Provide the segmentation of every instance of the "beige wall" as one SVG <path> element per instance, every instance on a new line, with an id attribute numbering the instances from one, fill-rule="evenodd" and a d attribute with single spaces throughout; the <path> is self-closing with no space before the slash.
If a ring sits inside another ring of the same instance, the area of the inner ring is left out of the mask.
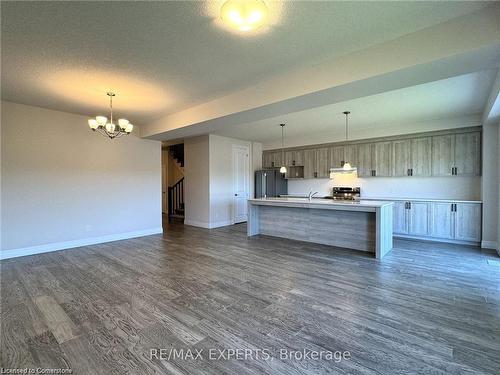
<path id="1" fill-rule="evenodd" d="M 208 228 L 210 223 L 210 208 L 209 201 L 210 192 L 209 177 L 209 135 L 186 139 L 184 143 L 184 165 L 185 169 L 184 173 L 185 211 L 185 224 Z"/>
<path id="2" fill-rule="evenodd" d="M 123 237 L 161 231 L 161 146 L 159 142 L 140 139 L 134 134 L 119 139 L 111 140 L 92 132 L 88 127 L 86 117 L 78 115 L 7 102 L 2 102 L 1 198 L 2 206 L 2 251 L 44 245 L 48 248 L 69 242 L 74 244 L 96 241 L 100 238 L 109 240 L 114 236 Z"/>
<path id="3" fill-rule="evenodd" d="M 249 150 L 249 196 L 253 196 L 254 176 L 254 171 L 261 168 L 261 144 L 213 135 L 192 138 L 186 139 L 184 144 L 185 156 L 185 167 L 184 171 L 185 181 L 185 207 L 186 213 L 185 224 L 209 228 L 230 225 L 232 220 L 233 188 L 232 149 L 233 145 L 247 146 Z"/>

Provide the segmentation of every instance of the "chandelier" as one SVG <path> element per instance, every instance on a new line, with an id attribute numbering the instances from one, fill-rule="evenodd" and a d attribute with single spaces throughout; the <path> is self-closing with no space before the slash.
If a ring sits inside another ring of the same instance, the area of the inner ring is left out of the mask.
<path id="1" fill-rule="evenodd" d="M 123 118 L 119 119 L 117 125 L 113 123 L 113 113 L 112 100 L 115 95 L 112 91 L 107 93 L 109 97 L 110 105 L 110 120 L 108 123 L 108 118 L 104 116 L 96 116 L 95 119 L 89 119 L 88 122 L 89 126 L 93 131 L 97 131 L 103 135 L 113 139 L 132 132 L 133 126 L 128 120 Z"/>

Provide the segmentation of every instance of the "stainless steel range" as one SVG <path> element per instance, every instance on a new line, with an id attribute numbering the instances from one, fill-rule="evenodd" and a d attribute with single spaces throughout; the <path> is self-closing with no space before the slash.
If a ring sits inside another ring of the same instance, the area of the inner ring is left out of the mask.
<path id="1" fill-rule="evenodd" d="M 360 187 L 333 187 L 332 196 L 334 200 L 359 200 L 360 198 Z"/>

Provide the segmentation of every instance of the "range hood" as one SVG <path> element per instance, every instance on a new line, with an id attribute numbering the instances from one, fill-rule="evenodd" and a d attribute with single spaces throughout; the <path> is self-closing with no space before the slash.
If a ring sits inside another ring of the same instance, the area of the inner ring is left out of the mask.
<path id="1" fill-rule="evenodd" d="M 350 165 L 350 163 L 346 163 L 340 168 L 331 168 L 330 171 L 330 178 L 335 178 L 333 177 L 337 174 L 353 174 L 351 173 L 357 174 L 357 168 Z"/>

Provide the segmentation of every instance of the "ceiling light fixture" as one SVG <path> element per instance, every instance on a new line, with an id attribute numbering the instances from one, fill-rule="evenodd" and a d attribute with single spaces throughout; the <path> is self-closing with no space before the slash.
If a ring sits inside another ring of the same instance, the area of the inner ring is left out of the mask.
<path id="1" fill-rule="evenodd" d="M 331 168 L 330 171 L 330 178 L 333 179 L 336 173 L 337 174 L 348 174 L 353 173 L 357 174 L 357 168 L 352 166 L 351 165 L 347 160 L 345 160 L 344 163 L 341 168 Z M 351 113 L 348 111 L 344 111 L 343 114 L 344 114 L 346 118 L 345 133 L 345 140 L 348 141 L 348 115 Z M 345 158 L 345 149 L 344 147 L 344 160 Z"/>
<path id="2" fill-rule="evenodd" d="M 268 9 L 263 0 L 229 0 L 224 3 L 221 9 L 221 18 L 225 24 L 242 32 L 247 32 L 259 28 L 264 24 L 268 17 Z"/>
<path id="3" fill-rule="evenodd" d="M 115 95 L 112 91 L 107 93 L 110 99 L 110 121 L 109 123 L 107 117 L 103 116 L 98 116 L 94 119 L 89 119 L 88 122 L 89 126 L 93 131 L 97 131 L 103 135 L 107 136 L 112 139 L 119 137 L 126 134 L 130 134 L 133 129 L 133 125 L 126 119 L 122 118 L 118 120 L 118 127 L 113 122 L 113 113 L 112 100 Z"/>
<path id="4" fill-rule="evenodd" d="M 285 125 L 283 122 L 281 125 L 280 123 L 281 129 L 282 147 L 282 158 L 281 156 L 282 165 L 280 169 L 280 173 L 285 174 L 286 174 L 287 170 L 285 165 L 284 150 L 284 129 Z"/>

